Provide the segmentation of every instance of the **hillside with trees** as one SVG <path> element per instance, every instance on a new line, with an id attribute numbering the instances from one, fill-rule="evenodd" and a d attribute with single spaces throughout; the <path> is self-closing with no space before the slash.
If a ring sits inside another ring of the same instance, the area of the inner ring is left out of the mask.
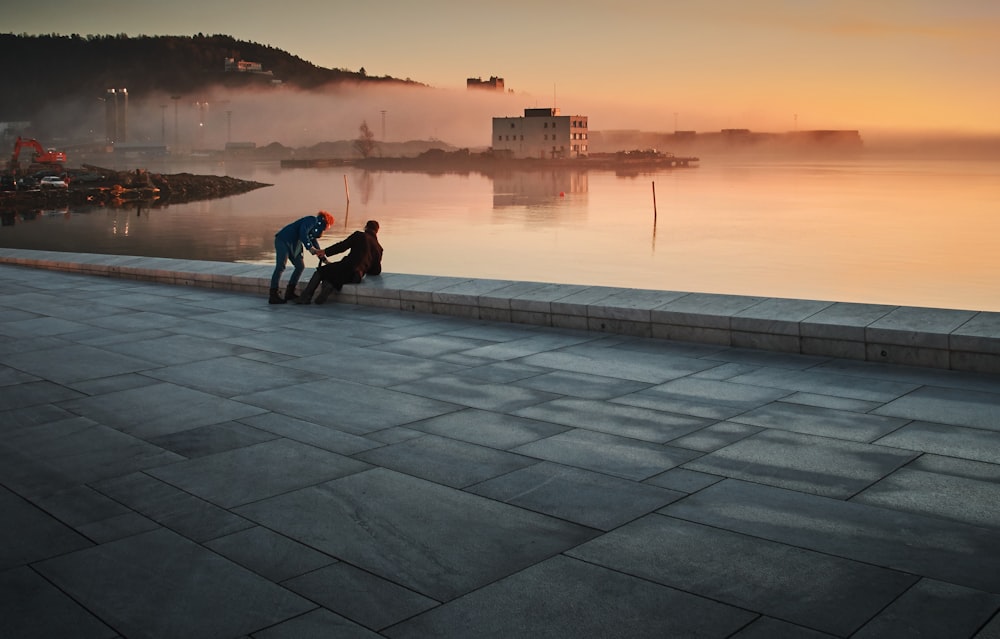
<path id="1" fill-rule="evenodd" d="M 0 122 L 34 120 L 39 128 L 46 128 L 46 106 L 73 101 L 98 100 L 107 88 L 126 87 L 133 94 L 191 94 L 210 86 L 238 87 L 279 82 L 283 85 L 310 90 L 349 82 L 406 84 L 422 86 L 410 80 L 368 76 L 363 68 L 356 71 L 323 68 L 276 48 L 223 35 L 168 36 L 82 35 L 28 35 L 0 34 L 0 60 L 4 61 L 4 87 L 0 95 Z M 225 58 L 258 62 L 268 74 L 225 72 Z"/>

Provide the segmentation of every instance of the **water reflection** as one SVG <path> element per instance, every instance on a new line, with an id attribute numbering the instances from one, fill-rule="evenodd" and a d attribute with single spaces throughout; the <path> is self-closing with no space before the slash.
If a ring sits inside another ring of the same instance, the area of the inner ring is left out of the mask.
<path id="1" fill-rule="evenodd" d="M 713 164 L 704 158 L 699 168 L 620 176 L 611 171 L 509 171 L 488 175 L 477 173 L 372 172 L 342 166 L 323 169 L 281 169 L 278 163 L 155 167 L 156 171 L 224 174 L 274 185 L 229 198 L 165 206 L 131 203 L 126 207 L 21 212 L 1 211 L 0 246 L 270 264 L 273 260 L 273 234 L 290 220 L 322 209 L 332 211 L 338 222 L 326 239 L 334 242 L 374 218 L 382 222 L 387 271 L 704 292 L 994 310 L 1000 310 L 1000 259 L 993 244 L 1000 233 L 1000 185 L 996 163 L 839 161 L 802 163 Z"/>
<path id="2" fill-rule="evenodd" d="M 539 170 L 535 171 L 499 171 L 493 175 L 493 208 L 519 206 L 531 207 L 550 206 L 558 199 L 570 195 L 585 201 L 588 189 L 588 173 L 584 171 L 576 171 L 564 170 L 560 171 Z"/>

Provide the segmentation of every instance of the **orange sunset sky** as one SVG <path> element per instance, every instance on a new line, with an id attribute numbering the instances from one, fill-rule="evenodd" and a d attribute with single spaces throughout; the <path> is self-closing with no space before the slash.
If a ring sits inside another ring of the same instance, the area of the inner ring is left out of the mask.
<path id="1" fill-rule="evenodd" d="M 826 128 L 860 129 L 865 132 L 915 130 L 964 134 L 1000 134 L 1000 3 L 995 0 L 638 0 L 550 2 L 476 0 L 369 0 L 358 2 L 244 0 L 234 1 L 59 0 L 42 4 L 18 3 L 5 8 L 0 31 L 19 34 L 227 35 L 276 47 L 320 66 L 410 79 L 442 89 L 464 90 L 465 78 L 501 76 L 516 103 L 507 116 L 524 107 L 557 105 L 566 114 L 587 114 L 604 129 L 625 128 L 661 131 L 742 128 L 765 131 Z"/>

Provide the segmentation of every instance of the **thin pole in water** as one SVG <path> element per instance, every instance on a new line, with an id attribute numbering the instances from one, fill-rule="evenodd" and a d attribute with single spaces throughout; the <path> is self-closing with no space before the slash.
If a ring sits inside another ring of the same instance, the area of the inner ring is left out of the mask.
<path id="1" fill-rule="evenodd" d="M 656 220 L 657 215 L 656 200 L 655 181 L 653 181 L 652 184 L 653 208 L 654 206 L 654 223 Z"/>
<path id="2" fill-rule="evenodd" d="M 348 183 L 347 175 L 345 173 L 343 177 L 344 178 L 345 194 L 347 203 L 349 206 L 350 200 L 350 199 Z"/>

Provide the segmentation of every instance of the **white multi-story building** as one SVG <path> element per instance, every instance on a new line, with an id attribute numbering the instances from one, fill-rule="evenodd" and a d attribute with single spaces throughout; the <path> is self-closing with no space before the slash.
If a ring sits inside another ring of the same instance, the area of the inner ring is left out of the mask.
<path id="1" fill-rule="evenodd" d="M 493 117 L 493 127 L 492 148 L 496 154 L 516 158 L 561 159 L 586 157 L 588 153 L 588 118 L 584 116 L 561 116 L 558 108 L 533 108 L 524 110 L 524 117 Z"/>

